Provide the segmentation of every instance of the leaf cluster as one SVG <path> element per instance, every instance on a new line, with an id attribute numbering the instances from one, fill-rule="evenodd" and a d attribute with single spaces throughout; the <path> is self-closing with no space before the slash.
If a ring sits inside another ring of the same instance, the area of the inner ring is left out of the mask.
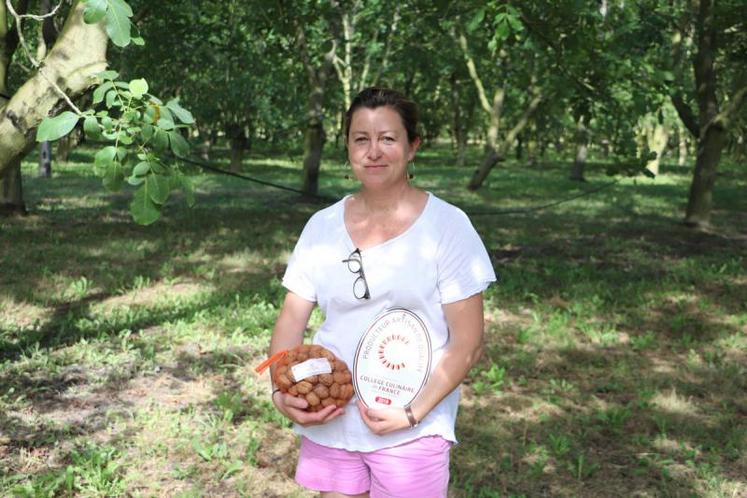
<path id="1" fill-rule="evenodd" d="M 164 104 L 160 99 L 148 92 L 148 85 L 145 79 L 136 79 L 128 82 L 120 81 L 116 71 L 105 71 L 96 75 L 100 82 L 93 92 L 93 106 L 99 107 L 84 111 L 80 116 L 68 111 L 44 120 L 37 131 L 37 141 L 56 140 L 70 133 L 82 118 L 86 139 L 106 143 L 95 155 L 94 170 L 103 180 L 104 186 L 111 191 L 120 191 L 126 182 L 137 189 L 129 209 L 136 222 L 145 225 L 151 224 L 160 217 L 162 208 L 173 190 L 182 189 L 187 196 L 187 202 L 191 205 L 194 201 L 190 182 L 180 169 L 178 163 L 168 156 L 183 157 L 188 155 L 191 146 L 181 133 L 195 123 L 191 113 L 180 105 L 178 99 L 172 99 Z"/>

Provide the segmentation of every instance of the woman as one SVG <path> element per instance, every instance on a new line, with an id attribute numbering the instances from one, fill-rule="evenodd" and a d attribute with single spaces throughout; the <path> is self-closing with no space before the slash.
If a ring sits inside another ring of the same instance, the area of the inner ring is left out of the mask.
<path id="1" fill-rule="evenodd" d="M 346 115 L 346 142 L 351 170 L 361 185 L 360 191 L 313 215 L 305 227 L 291 257 L 282 284 L 289 289 L 272 335 L 270 354 L 299 345 L 315 303 L 324 311 L 325 319 L 313 340 L 329 349 L 352 368 L 357 344 L 370 322 L 390 308 L 405 308 L 418 316 L 426 326 L 432 348 L 432 367 L 427 383 L 407 407 L 367 408 L 360 400 L 343 408 L 330 406 L 316 413 L 305 413 L 307 401 L 274 390 L 272 397 L 277 408 L 296 424 L 295 428 L 302 438 L 296 480 L 305 487 L 322 492 L 322 496 L 384 496 L 431 497 L 447 496 L 449 449 L 455 441 L 454 428 L 459 396 L 458 387 L 480 355 L 483 331 L 483 291 L 496 279 L 484 246 L 463 211 L 410 184 L 407 165 L 414 160 L 419 144 L 416 105 L 392 89 L 368 88 L 356 97 Z"/>

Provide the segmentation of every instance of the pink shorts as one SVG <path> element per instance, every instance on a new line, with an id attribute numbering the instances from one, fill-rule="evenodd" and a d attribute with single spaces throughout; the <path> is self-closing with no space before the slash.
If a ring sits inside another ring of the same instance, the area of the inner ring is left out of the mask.
<path id="1" fill-rule="evenodd" d="M 370 491 L 370 498 L 387 497 L 438 498 L 447 496 L 449 476 L 449 451 L 452 444 L 438 436 L 426 436 L 398 446 L 369 452 L 350 451 L 322 446 L 304 437 L 301 438 L 300 453 L 295 478 L 298 483 L 307 488 L 323 492 L 335 492 L 351 495 L 361 494 Z"/>

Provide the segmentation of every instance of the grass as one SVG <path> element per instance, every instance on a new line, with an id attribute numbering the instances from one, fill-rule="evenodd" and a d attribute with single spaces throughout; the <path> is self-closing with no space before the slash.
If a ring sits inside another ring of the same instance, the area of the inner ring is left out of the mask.
<path id="1" fill-rule="evenodd" d="M 532 167 L 515 162 L 500 165 L 478 193 L 463 189 L 470 171 L 454 169 L 450 150 L 435 146 L 419 153 L 415 183 L 466 208 L 488 247 L 501 282 L 486 294 L 486 348 L 481 362 L 465 382 L 457 429 L 460 444 L 452 450 L 452 497 L 607 496 L 747 496 L 747 273 L 744 265 L 747 246 L 747 178 L 743 165 L 726 164 L 716 187 L 713 229 L 694 233 L 680 224 L 689 182 L 688 170 L 665 165 L 658 179 L 624 179 L 597 192 L 547 209 L 530 209 L 604 185 L 603 164 L 591 165 L 586 186 L 565 180 L 569 164 L 549 161 Z M 156 226 L 139 227 L 128 219 L 126 194 L 106 194 L 86 163 L 91 153 L 76 151 L 68 164 L 56 165 L 53 180 L 36 179 L 31 162 L 23 165 L 30 216 L 0 221 L 0 496 L 313 496 L 292 482 L 297 444 L 288 423 L 271 407 L 266 379 L 251 370 L 262 359 L 283 293 L 279 280 L 287 257 L 307 217 L 319 207 L 292 194 L 225 177 L 198 176 L 198 206 L 188 210 L 177 194 Z M 298 161 L 280 156 L 249 156 L 243 173 L 299 187 Z M 321 192 L 338 198 L 351 188 L 337 159 L 322 165 Z M 315 312 L 310 329 L 319 325 L 322 316 Z"/>

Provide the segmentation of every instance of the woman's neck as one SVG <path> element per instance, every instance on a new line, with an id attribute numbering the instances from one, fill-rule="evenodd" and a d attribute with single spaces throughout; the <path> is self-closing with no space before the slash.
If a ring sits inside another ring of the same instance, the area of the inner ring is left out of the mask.
<path id="1" fill-rule="evenodd" d="M 410 199 L 416 189 L 406 182 L 405 182 L 393 188 L 373 191 L 369 189 L 362 188 L 357 195 L 361 202 L 361 207 L 370 214 L 382 214 L 395 211 Z"/>

